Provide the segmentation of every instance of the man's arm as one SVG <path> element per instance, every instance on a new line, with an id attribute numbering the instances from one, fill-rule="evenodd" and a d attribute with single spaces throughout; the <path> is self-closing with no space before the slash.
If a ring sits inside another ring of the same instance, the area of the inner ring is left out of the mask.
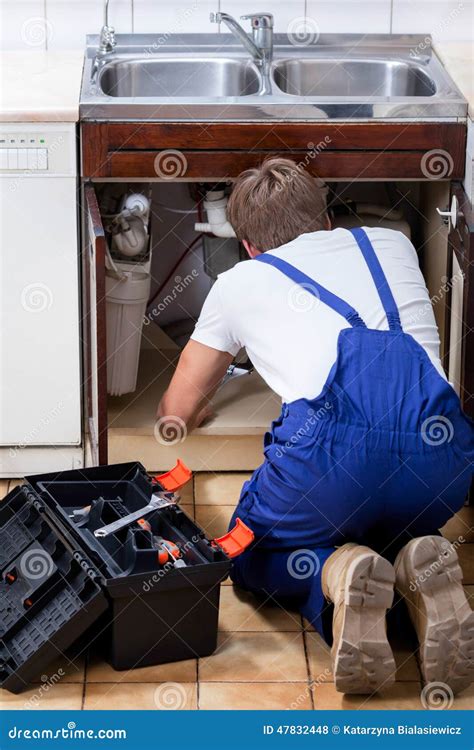
<path id="1" fill-rule="evenodd" d="M 157 417 L 166 421 L 167 417 L 178 417 L 184 422 L 188 430 L 199 424 L 205 417 L 210 398 L 218 387 L 234 357 L 230 353 L 217 350 L 194 340 L 190 340 L 183 350 L 171 382 L 158 407 Z"/>

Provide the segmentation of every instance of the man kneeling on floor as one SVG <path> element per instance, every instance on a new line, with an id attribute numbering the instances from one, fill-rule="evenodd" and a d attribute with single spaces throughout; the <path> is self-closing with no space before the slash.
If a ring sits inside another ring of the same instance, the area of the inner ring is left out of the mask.
<path id="1" fill-rule="evenodd" d="M 474 618 L 462 588 L 462 576 L 455 549 L 437 532 L 463 504 L 472 479 L 474 458 L 474 423 L 461 410 L 458 396 L 447 381 L 439 357 L 439 337 L 425 284 L 412 243 L 400 232 L 383 228 L 331 229 L 323 189 L 292 161 L 274 158 L 242 174 L 236 182 L 228 206 L 229 220 L 251 259 L 220 275 L 209 293 L 193 335 L 183 351 L 175 375 L 159 407 L 158 417 L 179 416 L 190 428 L 203 420 L 210 399 L 235 355 L 244 346 L 256 370 L 283 401 L 282 412 L 264 438 L 264 461 L 244 486 L 235 514 L 255 532 L 255 544 L 235 560 L 232 577 L 236 584 L 255 593 L 292 602 L 332 646 L 335 687 L 345 693 L 368 693 L 391 685 L 396 670 L 386 628 L 386 610 L 392 606 L 395 588 L 405 599 L 418 639 L 423 682 L 442 681 L 456 693 L 465 688 L 473 678 Z"/>

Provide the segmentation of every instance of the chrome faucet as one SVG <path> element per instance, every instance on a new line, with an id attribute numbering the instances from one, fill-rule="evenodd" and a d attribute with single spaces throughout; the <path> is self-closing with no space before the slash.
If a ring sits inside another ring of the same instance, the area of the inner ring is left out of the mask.
<path id="1" fill-rule="evenodd" d="M 115 31 L 114 27 L 110 26 L 108 18 L 109 4 L 109 0 L 105 0 L 104 5 L 104 20 L 99 37 L 99 44 L 95 58 L 91 70 L 91 81 L 95 83 L 99 69 L 103 63 L 106 56 L 113 51 L 116 45 Z"/>
<path id="2" fill-rule="evenodd" d="M 224 22 L 235 37 L 240 41 L 250 54 L 261 72 L 262 79 L 259 94 L 271 94 L 271 88 L 270 69 L 273 56 L 273 27 L 274 19 L 271 13 L 263 12 L 240 16 L 242 20 L 250 20 L 252 28 L 252 39 L 233 16 L 223 12 L 210 13 L 210 20 L 214 23 Z"/>
<path id="3" fill-rule="evenodd" d="M 104 7 L 104 22 L 100 34 L 99 46 L 98 51 L 98 55 L 103 56 L 108 53 L 113 51 L 116 44 L 115 33 L 114 27 L 110 26 L 108 18 L 109 0 L 105 0 Z"/>

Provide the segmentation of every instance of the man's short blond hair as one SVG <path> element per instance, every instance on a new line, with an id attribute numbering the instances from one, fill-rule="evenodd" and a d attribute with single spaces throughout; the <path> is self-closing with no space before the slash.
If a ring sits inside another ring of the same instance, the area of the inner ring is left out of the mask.
<path id="1" fill-rule="evenodd" d="M 259 250 L 263 251 L 275 248 L 287 243 L 304 233 L 316 231 L 327 228 L 326 188 L 321 181 L 315 179 L 299 165 L 290 159 L 274 157 L 263 162 L 261 166 L 244 171 L 236 180 L 228 204 L 228 218 L 239 240 L 246 240 Z"/>

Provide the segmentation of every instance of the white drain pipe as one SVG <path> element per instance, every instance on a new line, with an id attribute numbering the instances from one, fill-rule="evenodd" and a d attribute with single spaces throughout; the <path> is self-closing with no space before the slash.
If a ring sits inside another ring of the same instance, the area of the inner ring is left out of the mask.
<path id="1" fill-rule="evenodd" d="M 235 233 L 227 218 L 227 199 L 224 190 L 214 191 L 206 192 L 206 198 L 203 203 L 204 208 L 207 214 L 208 222 L 195 224 L 195 231 L 202 233 L 210 233 L 218 237 L 226 238 L 227 237 L 236 237 Z"/>

